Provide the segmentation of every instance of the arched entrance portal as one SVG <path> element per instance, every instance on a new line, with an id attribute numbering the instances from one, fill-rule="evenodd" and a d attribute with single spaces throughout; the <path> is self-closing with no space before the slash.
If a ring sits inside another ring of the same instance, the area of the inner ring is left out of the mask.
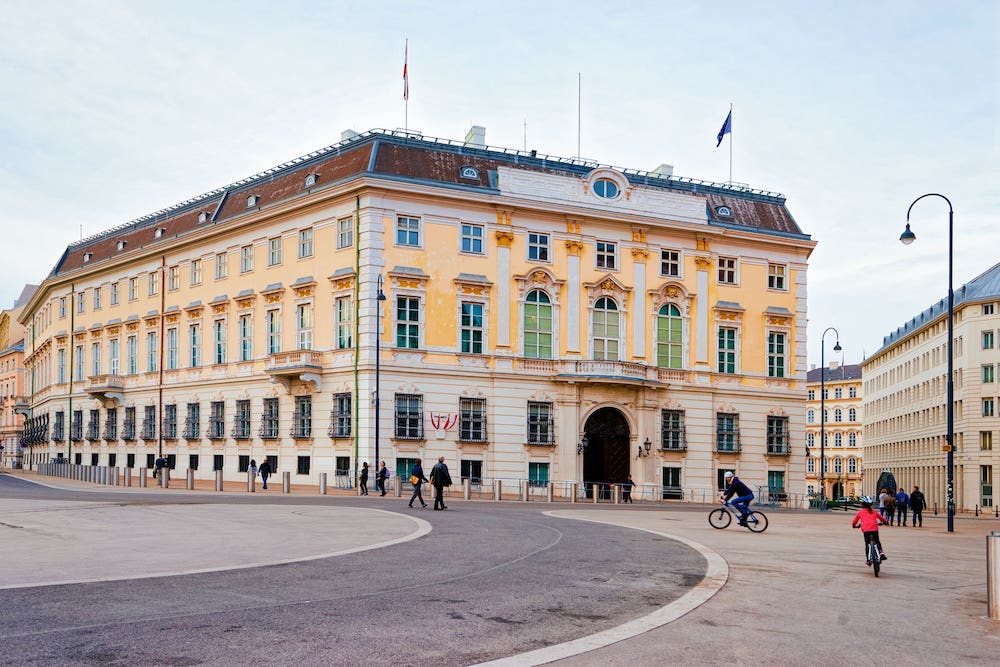
<path id="1" fill-rule="evenodd" d="M 589 443 L 584 453 L 583 478 L 587 486 L 587 496 L 591 497 L 591 484 L 597 483 L 602 484 L 615 483 L 624 481 L 629 473 L 630 431 L 628 423 L 624 415 L 617 408 L 600 408 L 587 419 L 584 430 Z"/>

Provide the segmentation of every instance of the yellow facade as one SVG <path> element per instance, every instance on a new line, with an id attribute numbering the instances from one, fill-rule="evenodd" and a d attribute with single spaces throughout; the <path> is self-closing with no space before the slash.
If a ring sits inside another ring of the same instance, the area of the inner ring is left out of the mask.
<path id="1" fill-rule="evenodd" d="M 862 495 L 864 469 L 863 446 L 863 386 L 860 365 L 842 365 L 832 362 L 827 369 L 814 369 L 808 373 L 806 416 L 808 457 L 806 467 L 806 480 L 807 493 L 833 500 L 845 496 L 854 498 Z M 826 469 L 820 474 L 822 458 L 826 461 Z M 821 448 L 820 441 L 825 435 L 825 446 Z M 821 383 L 819 375 L 824 370 L 825 374 Z M 827 414 L 824 421 L 822 412 L 825 408 Z M 825 398 L 821 400 L 822 391 L 826 392 Z"/>

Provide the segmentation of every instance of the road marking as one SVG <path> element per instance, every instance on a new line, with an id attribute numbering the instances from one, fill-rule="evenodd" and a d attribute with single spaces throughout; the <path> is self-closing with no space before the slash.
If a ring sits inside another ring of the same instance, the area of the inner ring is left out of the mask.
<path id="1" fill-rule="evenodd" d="M 512 656 L 479 664 L 472 667 L 527 667 L 544 664 L 596 650 L 639 635 L 667 624 L 695 609 L 716 594 L 728 580 L 729 570 L 728 565 L 722 556 L 701 544 L 685 538 L 654 530 L 632 526 L 623 526 L 617 522 L 579 516 L 566 516 L 560 511 L 548 511 L 543 514 L 557 518 L 596 522 L 643 531 L 677 541 L 699 552 L 707 560 L 707 571 L 702 580 L 692 589 L 676 600 L 647 615 L 610 629 L 570 641 Z"/>

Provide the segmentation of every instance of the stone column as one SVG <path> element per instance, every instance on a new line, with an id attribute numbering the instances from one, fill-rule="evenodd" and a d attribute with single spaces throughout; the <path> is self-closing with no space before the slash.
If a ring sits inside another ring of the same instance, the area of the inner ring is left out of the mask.
<path id="1" fill-rule="evenodd" d="M 639 248 L 633 248 L 632 253 L 634 260 L 633 268 L 634 298 L 632 306 L 633 336 L 633 348 L 632 355 L 634 359 L 645 360 L 646 356 L 645 335 L 645 324 L 647 320 L 647 314 L 645 309 L 646 275 L 646 261 L 649 254 L 647 250 Z"/>
<path id="2" fill-rule="evenodd" d="M 566 240 L 567 254 L 567 302 L 566 306 L 567 318 L 567 352 L 572 355 L 581 356 L 581 345 L 580 330 L 581 272 L 580 257 L 583 250 L 583 245 L 580 241 Z"/>

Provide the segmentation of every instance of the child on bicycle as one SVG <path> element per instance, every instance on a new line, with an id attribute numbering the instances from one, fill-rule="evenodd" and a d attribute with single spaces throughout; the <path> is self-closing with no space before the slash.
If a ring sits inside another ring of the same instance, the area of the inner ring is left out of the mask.
<path id="1" fill-rule="evenodd" d="M 868 557 L 868 546 L 870 542 L 874 541 L 878 547 L 881 554 L 880 560 L 884 561 L 888 558 L 884 553 L 879 537 L 878 528 L 879 524 L 887 525 L 888 523 L 881 513 L 872 510 L 873 499 L 869 496 L 865 495 L 860 498 L 860 502 L 862 507 L 856 514 L 852 522 L 852 528 L 857 528 L 860 524 L 864 539 L 866 558 L 866 564 L 870 566 L 872 564 Z"/>

